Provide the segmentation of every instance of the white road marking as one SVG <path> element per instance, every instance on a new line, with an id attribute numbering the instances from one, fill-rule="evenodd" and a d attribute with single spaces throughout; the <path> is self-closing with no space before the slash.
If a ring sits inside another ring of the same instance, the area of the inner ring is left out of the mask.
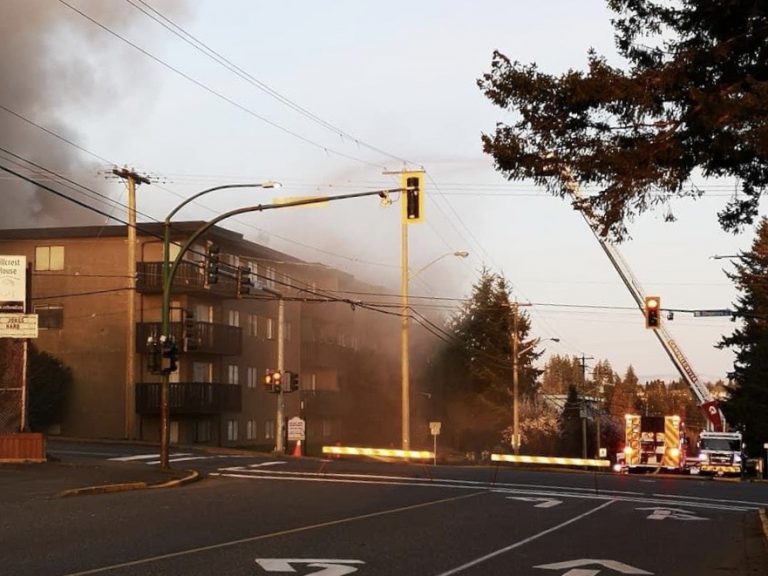
<path id="1" fill-rule="evenodd" d="M 325 576 L 342 576 L 356 572 L 358 568 L 348 565 L 353 564 L 365 564 L 360 560 L 326 559 L 255 559 L 256 563 L 267 572 L 295 573 L 296 571 L 290 564 L 305 564 L 309 567 L 318 568 L 322 568 L 322 570 L 309 573 L 306 575 Z"/>
<path id="2" fill-rule="evenodd" d="M 301 533 L 323 528 L 351 523 L 357 521 L 375 518 L 461 500 L 481 495 L 481 491 L 452 497 L 375 512 L 318 523 L 250 537 L 243 538 L 166 554 L 158 555 L 140 559 L 68 574 L 63 576 L 86 576 L 108 572 L 124 568 L 144 565 L 173 558 L 181 557 L 259 541 L 289 535 Z"/>
<path id="3" fill-rule="evenodd" d="M 458 573 L 468 568 L 472 567 L 538 539 L 595 513 L 612 504 L 615 500 L 610 500 L 586 512 L 576 516 L 564 522 L 529 537 L 463 564 L 455 568 L 439 574 L 438 576 L 447 576 Z"/>
<path id="4" fill-rule="evenodd" d="M 688 510 L 673 508 L 649 507 L 642 507 L 635 510 L 646 511 L 652 511 L 651 515 L 647 516 L 647 519 L 654 520 L 662 520 L 669 519 L 685 521 L 710 520 L 706 518 L 698 516 Z"/>
<path id="5" fill-rule="evenodd" d="M 562 504 L 561 500 L 552 499 L 550 498 L 528 497 L 511 497 L 511 496 L 506 498 L 509 499 L 530 502 L 538 502 L 534 507 L 541 508 L 550 508 Z"/>
<path id="6" fill-rule="evenodd" d="M 652 576 L 653 573 L 626 564 L 615 560 L 591 559 L 580 559 L 543 565 L 533 566 L 536 568 L 551 570 L 561 570 L 569 568 L 578 568 L 582 566 L 588 566 L 597 564 L 609 569 L 623 574 Z M 571 570 L 562 576 L 581 574 L 598 574 L 600 570 L 595 571 L 591 570 Z"/>

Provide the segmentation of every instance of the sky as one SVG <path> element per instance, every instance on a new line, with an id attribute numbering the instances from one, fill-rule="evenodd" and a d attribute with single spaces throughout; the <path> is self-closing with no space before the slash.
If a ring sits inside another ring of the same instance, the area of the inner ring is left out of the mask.
<path id="1" fill-rule="evenodd" d="M 25 184 L 14 175 L 0 176 L 7 207 L 0 216 L 0 228 L 111 223 L 126 216 L 124 183 L 110 176 L 113 166 L 126 166 L 151 178 L 137 193 L 138 221 L 159 221 L 186 197 L 212 186 L 273 180 L 281 183 L 280 197 L 340 194 L 399 187 L 397 172 L 405 168 L 426 170 L 425 223 L 409 225 L 410 291 L 416 309 L 448 312 L 469 295 L 482 268 L 504 275 L 532 321 L 532 335 L 544 339 L 542 363 L 552 354 L 584 356 L 588 366 L 605 359 L 622 375 L 631 363 L 641 381 L 679 377 L 582 217 L 567 203 L 526 182 L 506 182 L 483 152 L 480 137 L 511 117 L 484 98 L 475 81 L 489 69 L 493 50 L 552 74 L 584 68 L 590 47 L 618 66 L 608 8 L 600 0 L 482 1 L 437 0 L 405 1 L 119 0 L 1 0 L 0 11 L 0 125 L 0 164 L 39 179 L 43 167 L 90 189 L 67 187 L 66 193 L 103 212 L 99 215 Z M 673 202 L 674 223 L 665 222 L 666 211 L 647 213 L 628 225 L 632 239 L 618 247 L 647 294 L 660 295 L 663 309 L 677 311 L 665 324 L 702 380 L 720 380 L 732 367 L 733 353 L 713 346 L 735 328 L 729 318 L 694 318 L 693 310 L 729 308 L 738 295 L 724 273 L 731 261 L 711 258 L 749 249 L 755 234 L 751 228 L 736 236 L 720 231 L 716 215 L 734 192 L 734 182 L 698 180 L 704 198 Z M 374 197 L 335 202 L 319 208 L 296 208 L 239 216 L 224 225 L 274 249 L 348 271 L 368 282 L 398 291 L 401 273 L 399 197 L 388 207 Z M 273 200 L 275 192 L 255 189 L 213 193 L 186 207 L 176 218 L 207 220 L 227 210 Z M 468 251 L 467 259 L 450 256 L 455 251 Z"/>

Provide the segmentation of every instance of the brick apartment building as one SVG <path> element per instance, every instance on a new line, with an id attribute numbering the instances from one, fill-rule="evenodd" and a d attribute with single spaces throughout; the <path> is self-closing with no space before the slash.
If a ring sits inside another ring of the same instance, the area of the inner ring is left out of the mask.
<path id="1" fill-rule="evenodd" d="M 214 226 L 186 252 L 173 282 L 170 312 L 171 331 L 179 345 L 179 369 L 170 375 L 171 442 L 176 443 L 203 443 L 274 448 L 277 395 L 266 392 L 262 383 L 266 369 L 277 369 L 278 337 L 283 337 L 284 369 L 300 374 L 300 391 L 285 395 L 287 419 L 299 415 L 307 420 L 307 447 L 316 453 L 322 444 L 341 442 L 396 443 L 399 436 L 399 319 L 354 305 L 364 294 L 382 290 L 362 283 L 349 274 L 318 264 L 309 263 L 244 239 L 243 235 Z M 31 310 L 39 315 L 39 335 L 34 344 L 72 369 L 75 383 L 67 393 L 64 421 L 48 433 L 79 437 L 159 440 L 159 376 L 149 372 L 147 338 L 161 333 L 163 225 L 151 223 L 137 225 L 134 265 L 129 260 L 127 226 L 105 226 L 0 230 L 0 254 L 25 255 L 31 267 Z M 180 247 L 204 222 L 173 223 L 171 259 L 177 255 Z M 208 249 L 215 245 L 219 250 L 220 265 L 217 283 L 208 283 L 204 260 Z M 237 268 L 249 269 L 254 283 L 249 292 L 238 297 Z M 278 327 L 278 307 L 282 298 L 285 323 Z"/>

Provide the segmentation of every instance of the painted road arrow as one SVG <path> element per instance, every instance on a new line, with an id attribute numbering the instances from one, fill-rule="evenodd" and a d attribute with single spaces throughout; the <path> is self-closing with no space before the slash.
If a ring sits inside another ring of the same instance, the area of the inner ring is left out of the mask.
<path id="1" fill-rule="evenodd" d="M 312 568 L 318 568 L 321 569 L 305 573 L 305 576 L 342 576 L 353 573 L 357 571 L 357 567 L 351 566 L 349 564 L 365 564 L 360 560 L 330 559 L 298 559 L 271 558 L 267 559 L 256 559 L 255 562 L 263 569 L 268 572 L 293 573 L 298 572 L 291 564 L 302 564 Z"/>
<path id="2" fill-rule="evenodd" d="M 653 573 L 628 565 L 618 561 L 599 559 L 579 559 L 570 561 L 534 566 L 537 568 L 552 570 L 557 570 L 572 569 L 562 575 L 564 576 L 594 576 L 600 573 L 600 569 L 583 569 L 579 567 L 598 565 L 622 574 L 639 575 L 647 575 L 652 576 Z"/>
<path id="3" fill-rule="evenodd" d="M 533 507 L 544 508 L 550 508 L 558 505 L 562 503 L 562 501 L 556 499 L 540 497 L 507 497 L 507 499 L 511 499 L 520 501 L 531 502 L 540 502 Z"/>
<path id="4" fill-rule="evenodd" d="M 701 517 L 696 515 L 692 512 L 686 510 L 674 508 L 656 507 L 646 507 L 642 508 L 636 508 L 637 510 L 646 511 L 650 510 L 653 513 L 647 517 L 647 519 L 654 520 L 662 520 L 669 519 L 685 521 L 708 520 L 708 518 Z"/>

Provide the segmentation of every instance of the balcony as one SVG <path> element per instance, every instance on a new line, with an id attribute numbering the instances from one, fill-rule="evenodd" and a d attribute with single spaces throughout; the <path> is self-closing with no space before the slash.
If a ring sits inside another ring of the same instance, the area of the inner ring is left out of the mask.
<path id="1" fill-rule="evenodd" d="M 237 287 L 236 279 L 226 274 L 219 274 L 218 283 L 210 285 L 206 283 L 207 276 L 202 264 L 198 263 L 182 261 L 179 265 L 172 284 L 171 291 L 173 293 L 216 295 L 225 298 L 235 298 Z M 136 291 L 143 294 L 162 294 L 162 276 L 163 262 L 137 262 L 137 276 Z"/>
<path id="2" fill-rule="evenodd" d="M 190 415 L 209 415 L 227 412 L 240 412 L 242 403 L 241 386 L 237 385 L 216 383 L 190 382 L 186 383 L 169 383 L 169 408 L 171 416 Z M 143 415 L 160 415 L 160 383 L 138 383 L 136 387 L 136 413 Z"/>
<path id="3" fill-rule="evenodd" d="M 234 326 L 204 322 L 194 322 L 193 336 L 185 341 L 182 322 L 172 322 L 170 326 L 170 333 L 179 345 L 179 350 L 183 352 L 232 356 L 239 356 L 242 351 L 242 328 Z M 147 340 L 150 336 L 162 334 L 162 324 L 158 322 L 151 323 L 138 323 L 136 331 L 136 352 L 141 353 L 146 352 Z"/>

